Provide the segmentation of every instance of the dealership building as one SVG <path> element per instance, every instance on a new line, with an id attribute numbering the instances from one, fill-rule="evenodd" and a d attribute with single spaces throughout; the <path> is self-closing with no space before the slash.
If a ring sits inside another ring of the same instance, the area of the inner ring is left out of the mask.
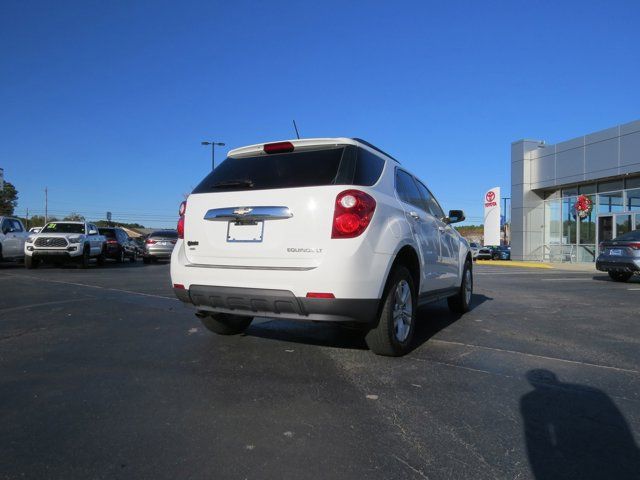
<path id="1" fill-rule="evenodd" d="M 513 259 L 558 262 L 595 262 L 599 242 L 613 238 L 634 229 L 640 229 L 640 121 L 635 121 L 549 146 L 540 140 L 518 140 L 511 145 L 511 242 Z"/>

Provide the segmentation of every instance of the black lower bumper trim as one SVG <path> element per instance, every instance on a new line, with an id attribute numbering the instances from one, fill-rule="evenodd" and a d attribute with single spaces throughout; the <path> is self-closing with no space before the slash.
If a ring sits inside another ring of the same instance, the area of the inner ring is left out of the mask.
<path id="1" fill-rule="evenodd" d="M 292 292 L 284 290 L 260 289 L 196 285 L 192 285 L 189 290 L 179 289 L 174 289 L 176 296 L 184 302 L 193 304 L 199 310 L 240 315 L 259 316 L 315 321 L 371 323 L 376 319 L 379 299 L 332 299 L 304 298 L 296 297 Z"/>
<path id="2" fill-rule="evenodd" d="M 604 271 L 606 272 L 610 271 L 619 272 L 639 272 L 640 268 L 637 264 L 632 261 L 625 262 L 623 261 L 596 261 L 596 269 L 600 271 Z"/>

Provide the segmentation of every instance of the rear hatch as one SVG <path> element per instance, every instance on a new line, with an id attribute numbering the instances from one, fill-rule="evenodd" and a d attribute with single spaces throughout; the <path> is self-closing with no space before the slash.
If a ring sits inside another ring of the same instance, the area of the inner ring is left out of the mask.
<path id="1" fill-rule="evenodd" d="M 230 156 L 203 180 L 189 197 L 185 218 L 185 250 L 188 261 L 195 264 L 233 267 L 296 268 L 311 268 L 318 266 L 330 245 L 333 216 L 336 196 L 348 185 L 354 185 L 356 181 L 374 183 L 371 176 L 358 175 L 358 148 L 354 145 L 335 144 L 294 146 L 284 141 L 267 153 L 261 148 Z M 375 181 L 380 175 L 385 161 L 381 161 Z"/>

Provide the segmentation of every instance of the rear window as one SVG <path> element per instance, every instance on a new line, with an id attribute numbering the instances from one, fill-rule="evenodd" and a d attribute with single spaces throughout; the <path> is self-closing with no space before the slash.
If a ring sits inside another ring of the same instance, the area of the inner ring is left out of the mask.
<path id="1" fill-rule="evenodd" d="M 615 238 L 614 241 L 640 241 L 640 229 L 639 229 L 627 233 Z"/>
<path id="2" fill-rule="evenodd" d="M 99 228 L 99 233 L 104 236 L 108 238 L 114 238 L 116 237 L 115 232 L 115 230 L 111 229 L 107 229 Z"/>
<path id="3" fill-rule="evenodd" d="M 378 180 L 384 165 L 384 160 L 364 150 L 351 146 L 313 150 L 296 151 L 289 153 L 275 154 L 236 158 L 227 158 L 194 189 L 193 194 L 228 191 L 259 190 L 334 185 L 352 185 L 371 186 Z"/>
<path id="4" fill-rule="evenodd" d="M 53 222 L 47 224 L 41 231 L 41 233 L 69 233 L 84 234 L 85 232 L 84 224 L 83 224 Z"/>
<path id="5" fill-rule="evenodd" d="M 176 231 L 172 231 L 171 230 L 167 231 L 159 231 L 153 232 L 150 236 L 151 238 L 155 237 L 172 238 L 176 238 L 176 240 L 178 236 Z"/>

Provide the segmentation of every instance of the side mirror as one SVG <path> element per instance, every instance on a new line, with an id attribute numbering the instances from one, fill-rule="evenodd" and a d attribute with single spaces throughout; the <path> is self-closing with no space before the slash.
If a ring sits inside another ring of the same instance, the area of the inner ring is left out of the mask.
<path id="1" fill-rule="evenodd" d="M 98 233 L 98 231 L 96 230 L 91 229 L 90 231 L 89 229 L 89 235 L 97 235 Z"/>
<path id="2" fill-rule="evenodd" d="M 461 210 L 450 210 L 448 215 L 445 219 L 445 223 L 452 224 L 461 222 L 465 220 L 464 212 Z"/>

